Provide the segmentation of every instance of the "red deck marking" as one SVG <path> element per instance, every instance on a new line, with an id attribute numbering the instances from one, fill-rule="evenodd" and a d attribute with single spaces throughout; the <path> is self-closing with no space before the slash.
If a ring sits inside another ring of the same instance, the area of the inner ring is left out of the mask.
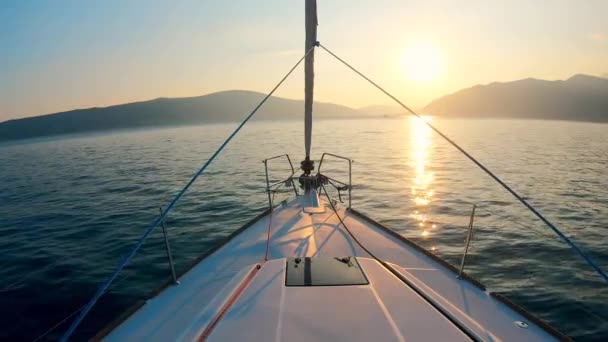
<path id="1" fill-rule="evenodd" d="M 229 309 L 236 301 L 240 295 L 251 281 L 262 266 L 263 264 L 257 264 L 251 271 L 247 277 L 239 286 L 233 293 L 229 299 L 222 307 L 211 322 L 205 329 L 201 335 L 197 339 L 198 342 L 203 342 L 209 337 L 213 330 Z"/>

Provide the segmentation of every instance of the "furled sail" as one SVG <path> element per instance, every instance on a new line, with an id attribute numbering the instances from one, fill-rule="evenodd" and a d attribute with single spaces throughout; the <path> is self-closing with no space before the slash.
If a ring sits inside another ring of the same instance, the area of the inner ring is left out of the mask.
<path id="1" fill-rule="evenodd" d="M 317 25 L 316 0 L 307 0 L 305 4 L 305 28 L 306 32 L 305 49 L 306 52 L 311 51 L 307 55 L 305 61 L 305 152 L 306 160 L 310 160 L 312 125 L 313 96 L 314 86 L 314 51 L 313 47 L 316 45 L 317 37 Z"/>

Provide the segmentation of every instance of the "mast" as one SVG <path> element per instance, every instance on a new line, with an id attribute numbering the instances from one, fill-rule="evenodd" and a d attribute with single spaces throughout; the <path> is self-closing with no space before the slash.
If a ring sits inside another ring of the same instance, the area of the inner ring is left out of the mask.
<path id="1" fill-rule="evenodd" d="M 314 162 L 310 160 L 311 139 L 312 131 L 312 118 L 313 102 L 314 80 L 314 48 L 317 43 L 317 19 L 316 0 L 306 0 L 305 5 L 305 30 L 306 34 L 305 45 L 305 52 L 310 51 L 305 59 L 305 106 L 304 110 L 305 118 L 305 160 L 301 162 L 301 167 L 305 174 L 309 175 L 314 168 Z"/>

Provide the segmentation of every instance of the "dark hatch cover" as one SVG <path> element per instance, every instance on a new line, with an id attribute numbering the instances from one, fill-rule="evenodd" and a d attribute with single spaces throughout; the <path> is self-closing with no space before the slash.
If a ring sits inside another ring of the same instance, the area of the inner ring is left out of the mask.
<path id="1" fill-rule="evenodd" d="M 369 283 L 367 279 L 355 257 L 340 257 L 336 258 L 318 257 L 312 258 L 307 257 L 303 258 L 287 258 L 287 265 L 285 286 L 333 286 L 356 285 L 368 285 Z"/>

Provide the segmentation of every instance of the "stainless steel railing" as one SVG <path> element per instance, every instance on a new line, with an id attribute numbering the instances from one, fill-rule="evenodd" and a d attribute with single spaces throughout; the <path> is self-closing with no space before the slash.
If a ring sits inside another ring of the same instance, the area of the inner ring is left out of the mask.
<path id="1" fill-rule="evenodd" d="M 265 191 L 267 194 L 269 207 L 272 209 L 273 205 L 272 191 L 277 185 L 284 184 L 292 187 L 296 196 L 299 196 L 297 182 L 299 181 L 299 177 L 295 176 L 296 170 L 294 167 L 290 157 L 288 154 L 283 154 L 268 158 L 263 160 L 265 171 L 266 186 Z M 348 189 L 348 208 L 351 208 L 352 204 L 352 165 L 354 161 L 352 159 L 342 156 L 326 152 L 322 154 L 322 156 L 319 162 L 318 173 L 321 173 L 322 166 L 326 156 L 329 156 L 343 160 L 348 161 L 348 183 L 343 182 L 333 178 L 323 175 L 326 178 L 330 181 L 338 184 L 342 187 Z M 271 183 L 269 174 L 268 165 L 271 160 L 277 159 L 283 157 L 286 159 L 292 172 L 287 178 Z"/>
<path id="2" fill-rule="evenodd" d="M 324 154 L 323 152 L 318 168 L 318 172 L 321 173 L 321 169 L 326 155 L 329 156 L 347 161 L 349 170 L 348 172 L 349 176 L 348 185 L 348 196 L 349 194 L 348 203 L 348 208 L 350 209 L 352 205 L 352 168 L 353 160 L 349 158 L 334 154 L 325 152 Z M 337 182 L 341 184 L 346 185 L 345 183 L 336 180 L 325 176 L 329 179 L 333 181 Z"/>
<path id="3" fill-rule="evenodd" d="M 474 220 L 476 208 L 477 207 L 474 203 L 472 210 L 468 227 L 468 231 L 465 242 L 465 246 L 461 263 L 458 276 L 459 278 L 461 277 L 464 270 L 465 265 L 469 247 L 472 237 Z"/>
<path id="4" fill-rule="evenodd" d="M 174 264 L 172 255 L 170 245 L 168 238 L 164 219 L 162 219 L 161 222 L 162 231 L 163 233 L 166 250 L 169 264 L 172 278 L 175 285 L 180 284 L 180 283 L 177 279 Z M 161 216 L 162 214 L 162 208 L 163 207 L 159 208 Z"/>
<path id="5" fill-rule="evenodd" d="M 294 168 L 290 158 L 288 154 L 282 154 L 263 160 L 265 171 L 266 187 L 265 191 L 267 192 L 269 207 L 271 211 L 273 207 L 272 200 L 272 193 L 271 195 L 272 188 L 280 184 L 286 184 L 290 183 L 293 189 L 296 196 L 298 196 L 298 192 L 297 187 L 294 180 L 294 176 L 296 171 Z M 284 180 L 281 180 L 270 184 L 269 177 L 268 166 L 268 162 L 275 159 L 282 158 L 280 157 L 285 157 L 288 162 L 292 172 L 291 175 Z"/>

